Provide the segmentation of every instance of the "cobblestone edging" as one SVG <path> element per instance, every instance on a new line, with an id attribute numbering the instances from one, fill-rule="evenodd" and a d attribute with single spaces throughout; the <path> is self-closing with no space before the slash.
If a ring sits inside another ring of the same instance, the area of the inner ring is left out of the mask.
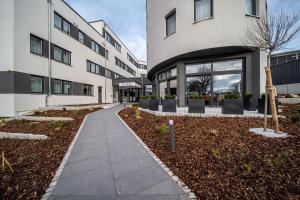
<path id="1" fill-rule="evenodd" d="M 48 139 L 48 136 L 44 135 L 31 134 L 17 133 L 0 132 L 0 139 L 13 139 L 30 140 L 44 140 Z"/>
<path id="2" fill-rule="evenodd" d="M 122 118 L 118 115 L 119 111 L 115 113 L 116 115 L 120 120 L 128 129 L 140 143 L 145 149 L 159 165 L 163 168 L 176 183 L 181 187 L 191 200 L 196 200 L 197 198 L 196 196 L 186 184 L 175 175 L 174 174 L 153 152 L 150 149 L 136 134 L 126 123 Z"/>
<path id="3" fill-rule="evenodd" d="M 70 121 L 74 120 L 73 118 L 65 117 L 50 117 L 34 116 L 18 116 L 14 118 L 17 120 L 21 120 L 36 121 Z"/>
<path id="4" fill-rule="evenodd" d="M 217 117 L 222 118 L 220 117 L 235 118 L 264 118 L 264 115 L 262 114 L 246 114 L 242 115 L 226 114 L 220 114 L 212 113 L 214 114 L 206 113 L 182 113 L 166 112 L 154 111 L 146 109 L 140 108 L 139 109 L 139 110 L 157 116 L 181 116 L 198 117 Z M 285 118 L 284 116 L 278 115 L 279 118 Z M 272 116 L 271 115 L 267 115 L 268 118 L 272 118 Z"/>
<path id="5" fill-rule="evenodd" d="M 51 195 L 54 188 L 57 183 L 59 176 L 60 176 L 67 161 L 74 146 L 74 145 L 78 138 L 81 132 L 82 128 L 85 123 L 87 118 L 91 113 L 87 115 L 86 115 L 80 127 L 77 132 L 68 149 L 60 165 L 55 174 L 55 175 L 52 180 L 45 193 L 42 198 L 42 200 L 47 200 L 50 195 Z"/>

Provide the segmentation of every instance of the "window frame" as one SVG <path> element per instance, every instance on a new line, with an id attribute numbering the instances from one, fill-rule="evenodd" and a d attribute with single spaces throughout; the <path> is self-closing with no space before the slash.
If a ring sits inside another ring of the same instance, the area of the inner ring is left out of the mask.
<path id="1" fill-rule="evenodd" d="M 54 60 L 63 64 L 65 64 L 71 66 L 71 59 L 72 55 L 71 57 L 71 52 L 60 47 L 56 45 L 54 45 L 53 50 L 53 60 Z M 60 59 L 62 60 L 59 60 L 55 59 L 54 52 L 55 52 L 55 48 L 58 49 L 60 49 L 62 53 L 61 54 Z M 67 55 L 69 55 L 69 61 L 68 63 L 64 62 L 64 54 Z"/>
<path id="2" fill-rule="evenodd" d="M 259 2 L 260 4 L 259 0 L 250 0 L 251 2 L 251 6 L 252 8 L 251 13 L 247 13 L 247 1 L 250 1 L 248 0 L 244 0 L 245 10 L 245 14 L 246 16 L 259 18 L 260 17 L 260 13 L 259 11 L 260 7 Z"/>
<path id="3" fill-rule="evenodd" d="M 67 81 L 59 79 L 53 79 L 52 86 L 53 90 L 52 88 L 52 93 L 56 95 L 71 95 L 71 91 L 72 85 L 71 81 Z M 61 82 L 61 88 L 60 86 L 61 92 L 61 93 L 55 91 L 54 84 L 55 81 Z M 68 83 L 70 88 L 68 92 L 69 93 L 66 93 L 65 88 L 66 83 L 67 85 Z"/>
<path id="4" fill-rule="evenodd" d="M 44 77 L 35 75 L 30 75 L 30 92 L 32 94 L 44 94 L 45 89 L 44 86 L 45 86 L 44 79 L 45 81 Z M 42 91 L 40 92 L 36 92 L 32 91 L 31 83 L 32 79 L 31 78 L 38 78 L 42 80 Z"/>
<path id="5" fill-rule="evenodd" d="M 166 27 L 165 36 L 166 38 L 176 33 L 177 28 L 176 23 L 177 23 L 176 14 L 176 8 L 172 10 L 165 16 L 165 21 Z M 168 19 L 174 15 L 175 17 L 175 31 L 171 33 L 168 34 Z"/>
<path id="6" fill-rule="evenodd" d="M 32 34 L 30 34 L 30 51 L 31 53 L 36 55 L 43 56 L 43 39 L 41 39 L 41 38 L 36 36 Z M 32 43 L 32 38 L 39 40 L 40 40 L 41 49 L 41 53 L 39 53 L 32 51 L 31 47 Z"/>
<path id="7" fill-rule="evenodd" d="M 78 40 L 81 44 L 85 44 L 85 33 L 83 33 L 83 32 L 79 30 L 78 35 Z M 83 37 L 82 39 L 80 36 L 81 34 Z"/>
<path id="8" fill-rule="evenodd" d="M 85 84 L 84 83 L 83 91 L 84 89 L 83 94 L 85 96 L 94 96 L 94 86 L 93 85 Z M 85 92 L 86 90 L 86 94 Z"/>
<path id="9" fill-rule="evenodd" d="M 196 18 L 196 1 L 200 1 L 198 0 L 194 0 L 194 23 L 196 23 L 207 20 L 212 19 L 214 16 L 214 11 L 213 13 L 214 7 L 214 0 L 210 0 L 210 16 L 206 18 L 198 20 Z"/>
<path id="10" fill-rule="evenodd" d="M 54 27 L 58 29 L 68 35 L 71 35 L 71 23 L 59 14 L 56 12 L 54 12 Z M 60 19 L 60 25 L 58 28 L 58 24 L 57 26 L 55 22 L 55 17 L 61 18 Z M 64 26 L 64 24 L 67 24 L 69 27 L 69 32 L 65 31 Z"/>

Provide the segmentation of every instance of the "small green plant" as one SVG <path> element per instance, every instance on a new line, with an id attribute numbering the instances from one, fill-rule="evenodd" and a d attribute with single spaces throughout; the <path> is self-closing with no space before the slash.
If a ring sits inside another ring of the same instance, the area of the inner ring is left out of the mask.
<path id="1" fill-rule="evenodd" d="M 137 108 L 135 113 L 136 119 L 139 119 L 137 120 L 141 119 L 141 111 L 138 109 Z"/>
<path id="2" fill-rule="evenodd" d="M 161 124 L 161 125 L 157 127 L 157 129 L 160 134 L 162 138 L 162 142 L 165 142 L 166 138 L 167 134 L 168 135 L 170 131 L 169 126 L 165 123 Z"/>
<path id="3" fill-rule="evenodd" d="M 261 99 L 264 99 L 266 94 L 265 93 L 261 93 Z"/>
<path id="4" fill-rule="evenodd" d="M 151 95 L 150 98 L 152 100 L 156 100 L 158 98 L 154 95 Z"/>
<path id="5" fill-rule="evenodd" d="M 224 97 L 226 99 L 239 99 L 240 98 L 240 94 L 235 92 L 229 92 L 225 94 Z"/>
<path id="6" fill-rule="evenodd" d="M 50 124 L 51 127 L 55 129 L 55 131 L 58 131 L 62 129 L 65 124 L 65 122 L 61 121 L 52 121 Z"/>
<path id="7" fill-rule="evenodd" d="M 253 163 L 249 162 L 250 163 L 245 163 L 243 166 L 243 175 L 248 175 L 252 173 L 254 168 L 254 167 Z"/>
<path id="8" fill-rule="evenodd" d="M 253 96 L 254 95 L 250 93 L 246 93 L 244 97 L 246 101 L 247 100 L 248 100 L 252 98 Z"/>
<path id="9" fill-rule="evenodd" d="M 211 136 L 217 137 L 219 134 L 218 135 L 218 130 L 216 129 L 211 129 L 209 132 Z"/>
<path id="10" fill-rule="evenodd" d="M 292 115 L 289 117 L 292 122 L 296 122 L 300 121 L 300 114 L 299 113 L 297 114 Z"/>
<path id="11" fill-rule="evenodd" d="M 148 96 L 140 96 L 140 99 L 145 100 L 151 98 Z"/>
<path id="12" fill-rule="evenodd" d="M 4 127 L 6 124 L 6 120 L 3 118 L 1 118 L 0 121 L 0 127 Z"/>
<path id="13" fill-rule="evenodd" d="M 220 161 L 222 160 L 222 156 L 219 150 L 213 149 L 212 152 L 213 157 L 217 160 Z"/>
<path id="14" fill-rule="evenodd" d="M 165 99 L 175 99 L 176 97 L 176 95 L 172 94 L 174 95 L 167 94 L 169 95 L 165 95 Z"/>
<path id="15" fill-rule="evenodd" d="M 203 99 L 203 96 L 197 92 L 193 92 L 191 96 L 190 95 L 190 99 Z"/>

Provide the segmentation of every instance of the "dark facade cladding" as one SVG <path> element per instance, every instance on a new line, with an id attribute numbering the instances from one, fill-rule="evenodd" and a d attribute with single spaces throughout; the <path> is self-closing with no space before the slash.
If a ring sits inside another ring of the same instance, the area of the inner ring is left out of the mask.
<path id="1" fill-rule="evenodd" d="M 273 83 L 275 85 L 282 85 L 289 84 L 300 83 L 300 60 L 298 59 L 299 60 L 295 60 L 272 66 L 271 68 Z"/>
<path id="2" fill-rule="evenodd" d="M 43 89 L 42 93 L 37 93 L 40 94 L 47 94 L 49 91 L 49 78 L 47 77 L 38 76 L 20 72 L 10 71 L 1 71 L 0 74 L 0 94 L 34 94 L 34 92 L 31 92 L 31 86 L 30 79 L 31 81 L 31 76 L 37 77 L 41 77 L 43 80 Z M 68 94 L 57 94 L 60 95 L 64 95 L 85 96 L 90 96 L 84 94 L 84 86 L 88 84 L 62 80 L 54 78 L 52 78 L 52 94 L 53 92 L 53 80 L 65 81 L 66 82 L 70 83 L 70 93 Z"/>
<path id="3" fill-rule="evenodd" d="M 239 92 L 242 97 L 247 93 L 251 93 L 256 98 L 260 96 L 260 52 L 255 49 L 249 49 L 242 47 L 223 47 L 221 48 L 208 49 L 181 55 L 166 61 L 152 68 L 148 76 L 153 84 L 153 90 L 158 97 L 162 98 L 168 94 L 175 94 L 177 97 L 179 106 L 186 106 L 190 95 L 195 92 L 206 94 L 208 103 L 205 105 L 220 105 L 221 100 L 226 92 Z M 195 66 L 204 71 L 188 72 L 187 69 L 188 66 L 192 67 Z M 208 84 L 204 87 L 205 78 L 208 78 Z M 234 63 L 228 68 L 227 63 L 231 63 Z"/>

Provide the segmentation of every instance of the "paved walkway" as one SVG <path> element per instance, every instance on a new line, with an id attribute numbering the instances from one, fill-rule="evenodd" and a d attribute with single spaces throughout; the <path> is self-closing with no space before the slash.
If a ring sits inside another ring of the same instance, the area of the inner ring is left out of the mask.
<path id="1" fill-rule="evenodd" d="M 87 119 L 66 163 L 66 164 L 51 195 L 48 199 L 52 199 L 77 200 L 81 199 L 96 200 L 148 200 L 152 199 L 159 200 L 187 199 L 187 195 L 184 192 L 156 162 L 141 145 L 133 135 L 115 114 L 123 106 L 119 105 L 114 107 L 93 113 Z"/>

